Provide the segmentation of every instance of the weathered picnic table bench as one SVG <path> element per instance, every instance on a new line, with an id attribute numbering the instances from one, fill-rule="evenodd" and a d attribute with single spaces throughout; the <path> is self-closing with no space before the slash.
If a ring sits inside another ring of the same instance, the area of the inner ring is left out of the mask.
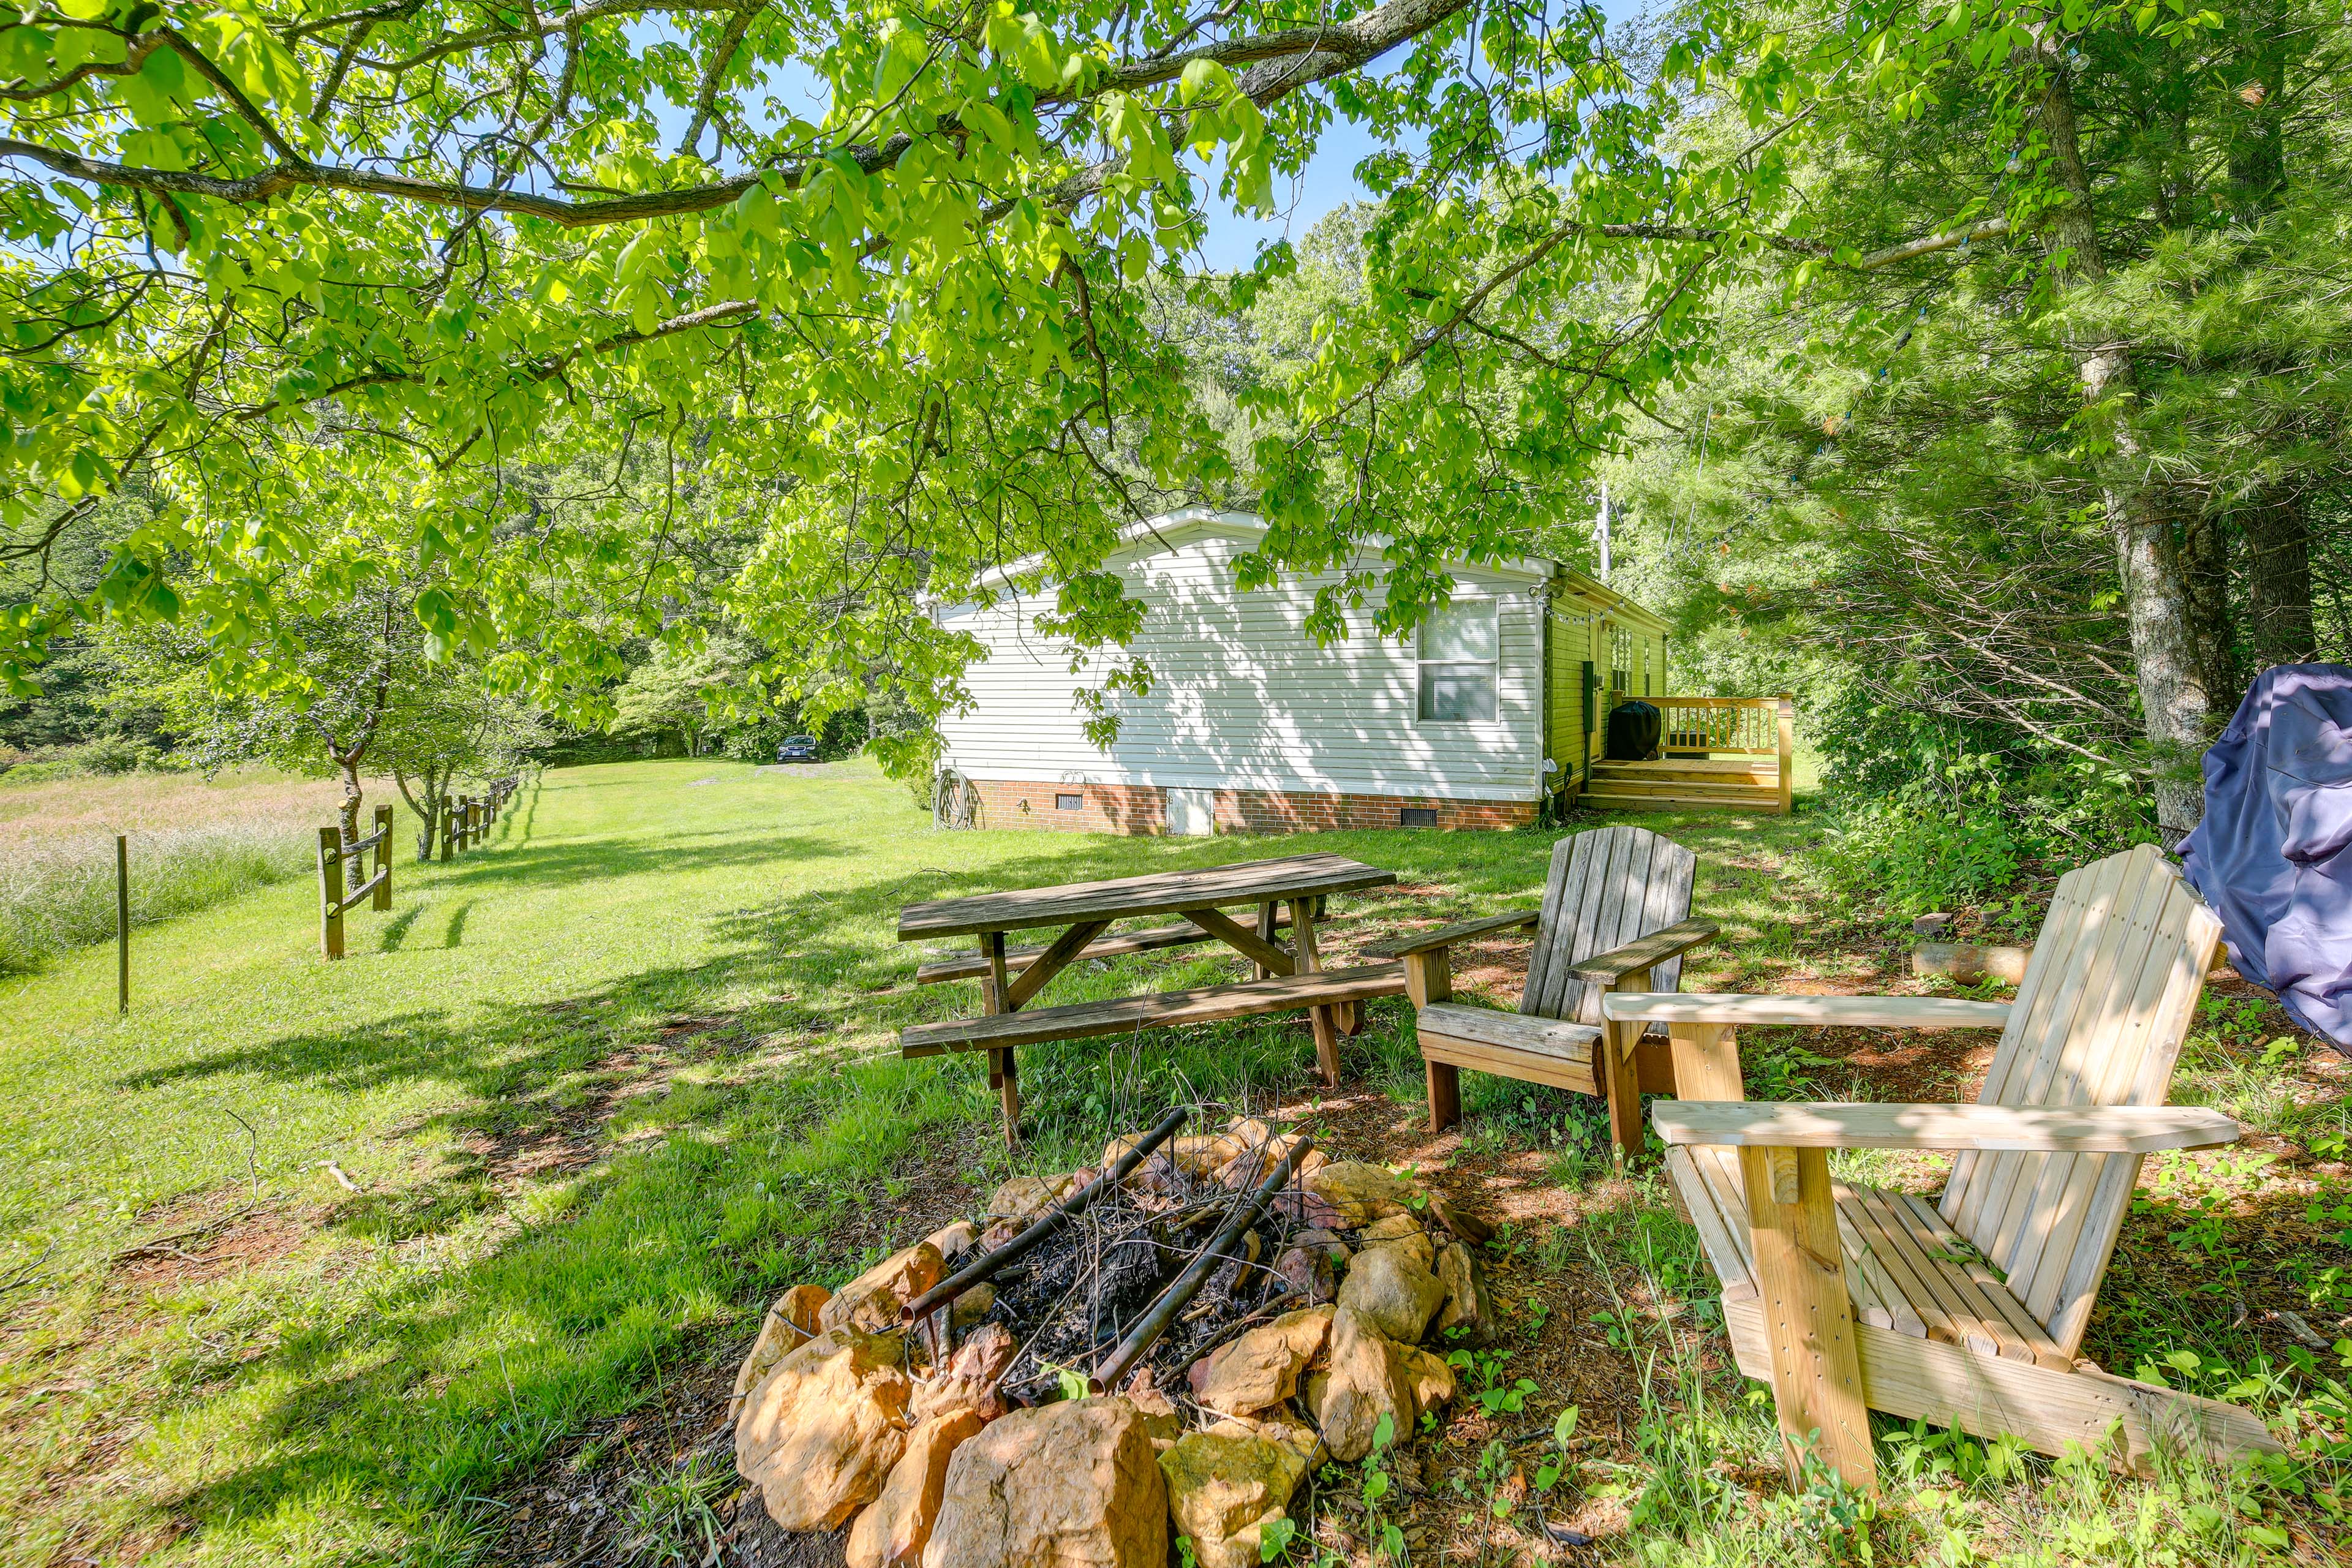
<path id="1" fill-rule="evenodd" d="M 913 1026 L 901 1032 L 901 1057 L 912 1058 L 964 1050 L 988 1053 L 991 1086 L 1000 1093 L 1008 1141 L 1016 1136 L 1020 1109 L 1016 1048 L 1025 1045 L 1300 1009 L 1310 1010 L 1321 1076 L 1337 1083 L 1339 1035 L 1360 1028 L 1362 1001 L 1405 993 L 1403 965 L 1391 962 L 1326 972 L 1318 952 L 1316 927 L 1328 896 L 1396 883 L 1396 874 L 1332 854 L 1312 854 L 1102 881 L 1028 889 L 909 905 L 899 917 L 899 941 L 975 936 L 976 955 L 926 963 L 918 971 L 919 984 L 977 978 L 982 985 L 982 1016 Z M 1022 1011 L 1053 977 L 1074 961 L 1150 951 L 1220 940 L 1254 962 L 1257 977 L 1252 981 Z M 1007 950 L 1007 932 L 1064 927 L 1047 945 Z M 1177 914 L 1184 922 L 1112 934 L 1117 920 Z M 1255 920 L 1246 926 L 1224 911 L 1255 906 Z M 1276 940 L 1287 928 L 1288 946 Z"/>

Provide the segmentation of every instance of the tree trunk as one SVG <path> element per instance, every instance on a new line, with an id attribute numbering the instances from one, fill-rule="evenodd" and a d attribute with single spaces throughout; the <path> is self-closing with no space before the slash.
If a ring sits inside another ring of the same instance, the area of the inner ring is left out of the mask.
<path id="1" fill-rule="evenodd" d="M 2285 77 L 2290 44 L 2287 24 L 2273 6 L 2256 5 L 2241 9 L 2234 21 L 2236 68 L 2230 88 L 2234 104 L 2229 125 L 2226 157 L 2235 216 L 2241 223 L 2255 223 L 2273 206 L 2287 180 L 2284 154 Z"/>
<path id="2" fill-rule="evenodd" d="M 2167 844 L 2177 844 L 2201 818 L 2202 799 L 2195 761 L 2209 741 L 2210 704 L 2205 684 L 2208 661 L 2198 653 L 2196 614 L 2183 543 L 2192 514 L 2150 473 L 2129 416 L 2134 373 L 2129 343 L 2111 341 L 2076 348 L 2078 376 L 2093 434 L 2106 449 L 2098 472 L 2105 516 L 2116 552 L 2147 744 L 2154 765 L 2158 821 Z M 2049 75 L 2038 112 L 2055 173 L 2070 199 L 2053 212 L 2044 242 L 2061 259 L 2061 283 L 2095 283 L 2105 276 L 2062 40 L 2053 34 L 2041 40 L 2042 65 Z"/>
<path id="3" fill-rule="evenodd" d="M 2241 512 L 2241 524 L 2246 537 L 2250 634 L 2253 659 L 2257 669 L 2279 664 L 2307 662 L 2316 658 L 2317 648 L 2311 595 L 2310 543 L 2305 497 L 2300 487 L 2284 482 L 2257 494 Z"/>
<path id="4" fill-rule="evenodd" d="M 2189 591 L 2191 613 L 2190 639 L 2200 658 L 2199 680 L 2209 700 L 2209 708 L 2216 708 L 2241 686 L 2236 620 L 2231 603 L 2229 551 L 2231 531 L 2222 517 L 2208 511 L 2186 519 L 2180 531 L 2184 575 Z"/>
<path id="5" fill-rule="evenodd" d="M 437 843 L 447 776 L 446 770 L 437 770 L 429 763 L 416 784 L 419 787 L 412 788 L 411 780 L 403 769 L 395 766 L 394 775 L 396 786 L 422 825 L 416 840 L 418 862 L 431 862 Z"/>
<path id="6" fill-rule="evenodd" d="M 342 795 L 338 813 L 342 844 L 347 847 L 361 837 L 358 827 L 363 797 L 363 790 L 359 769 L 366 748 L 363 744 L 335 753 L 335 762 L 341 777 Z"/>

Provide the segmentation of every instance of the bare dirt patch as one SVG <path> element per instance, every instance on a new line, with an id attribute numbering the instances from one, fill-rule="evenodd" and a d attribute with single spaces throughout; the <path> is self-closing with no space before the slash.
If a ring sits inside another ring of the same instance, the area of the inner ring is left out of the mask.
<path id="1" fill-rule="evenodd" d="M 259 1203 L 244 1187 L 216 1188 L 182 1198 L 152 1216 L 159 1234 L 115 1254 L 110 1268 L 110 1284 L 133 1290 L 163 1291 L 206 1282 L 234 1272 L 269 1268 L 299 1248 L 317 1231 L 323 1210 L 314 1205 Z"/>

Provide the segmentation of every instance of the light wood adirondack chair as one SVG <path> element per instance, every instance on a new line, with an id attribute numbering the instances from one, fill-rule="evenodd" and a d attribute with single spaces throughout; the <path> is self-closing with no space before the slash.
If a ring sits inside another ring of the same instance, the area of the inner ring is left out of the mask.
<path id="1" fill-rule="evenodd" d="M 2013 1003 L 1923 998 L 1733 995 L 1608 998 L 1603 1008 L 1613 1030 L 1664 1019 L 1679 1045 L 1709 1058 L 1720 1093 L 1655 1108 L 1670 1173 L 1721 1282 L 1726 1323 L 1740 1369 L 1771 1384 L 1793 1472 L 1806 1446 L 1856 1486 L 1876 1485 L 1867 1408 L 1990 1436 L 2004 1433 L 2052 1454 L 2077 1442 L 2122 1468 L 2146 1470 L 2158 1444 L 2200 1445 L 2216 1455 L 2278 1447 L 2258 1420 L 2237 1407 L 2114 1376 L 2077 1355 L 2146 1152 L 2229 1143 L 2242 1130 L 2219 1111 L 2164 1105 L 2176 1059 L 2215 952 L 2220 921 L 2157 849 L 2145 846 L 2077 869 L 2062 879 Z M 2003 1028 L 1984 1089 L 1975 1105 L 1742 1104 L 1733 1029 L 1741 1024 Z M 1826 1154 L 1838 1148 L 1925 1148 L 1959 1151 L 1939 1202 L 1831 1178 Z"/>
<path id="2" fill-rule="evenodd" d="M 1601 1052 L 1601 996 L 1611 991 L 1675 991 L 1684 952 L 1715 934 L 1715 922 L 1687 918 L 1696 859 L 1689 849 L 1640 827 L 1614 826 L 1563 838 L 1555 846 L 1542 904 L 1383 944 L 1373 950 L 1403 959 L 1427 1075 L 1432 1131 L 1442 1131 L 1460 1119 L 1459 1070 L 1465 1068 L 1607 1097 L 1614 1141 L 1627 1159 L 1643 1148 L 1640 1092 L 1674 1092 L 1671 1070 L 1662 1053 L 1640 1054 L 1638 1027 L 1617 1053 Z M 1529 926 L 1537 928 L 1520 1009 L 1514 1015 L 1452 1002 L 1450 949 L 1473 937 Z"/>

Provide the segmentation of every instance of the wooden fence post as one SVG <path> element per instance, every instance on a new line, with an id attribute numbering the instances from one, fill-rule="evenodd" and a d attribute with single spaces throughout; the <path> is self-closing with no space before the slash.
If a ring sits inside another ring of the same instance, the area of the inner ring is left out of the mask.
<path id="1" fill-rule="evenodd" d="M 127 836 L 118 835 L 116 838 L 116 863 L 118 877 L 117 915 L 118 931 L 118 972 L 119 1015 L 127 1016 L 130 1003 L 130 935 L 131 915 L 127 846 Z"/>
<path id="2" fill-rule="evenodd" d="M 1780 811 L 1787 815 L 1792 808 L 1793 730 L 1793 700 L 1789 694 L 1781 694 L 1777 700 L 1778 723 L 1777 728 L 1778 783 Z"/>
<path id="3" fill-rule="evenodd" d="M 451 859 L 454 848 L 455 816 L 448 798 L 445 795 L 439 808 L 441 822 L 441 832 L 438 858 L 446 863 Z"/>
<path id="4" fill-rule="evenodd" d="M 378 840 L 375 854 L 376 886 L 371 907 L 377 911 L 389 910 L 392 907 L 391 873 L 393 859 L 394 809 L 388 803 L 375 808 L 374 825 Z"/>
<path id="5" fill-rule="evenodd" d="M 341 905 L 343 891 L 343 849 L 339 829 L 332 826 L 319 829 L 322 956 L 329 960 L 341 960 L 344 955 L 343 925 Z"/>

